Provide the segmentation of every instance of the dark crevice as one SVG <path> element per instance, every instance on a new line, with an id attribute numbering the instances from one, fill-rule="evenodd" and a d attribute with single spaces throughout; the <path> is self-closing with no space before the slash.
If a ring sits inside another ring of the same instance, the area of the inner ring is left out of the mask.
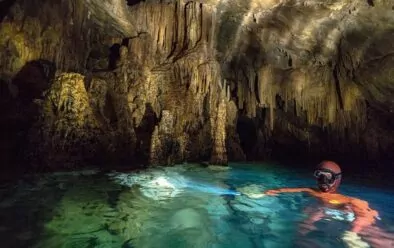
<path id="1" fill-rule="evenodd" d="M 337 47 L 337 60 L 333 70 L 333 76 L 335 84 L 336 92 L 338 97 L 338 101 L 340 106 L 340 109 L 343 109 L 343 102 L 340 85 L 339 76 L 339 67 L 340 65 L 342 52 L 341 51 L 342 39 L 340 39 L 340 40 Z"/>
<path id="2" fill-rule="evenodd" d="M 148 34 L 148 32 L 139 31 L 141 32 L 137 32 L 137 35 L 129 37 L 124 38 L 122 41 L 122 46 L 125 39 L 126 41 L 127 39 L 127 43 L 128 42 L 132 39 L 140 38 L 143 37 L 143 36 Z"/>
<path id="3" fill-rule="evenodd" d="M 192 2 L 187 2 L 184 7 L 184 38 L 183 42 L 184 42 L 183 46 L 184 46 L 182 50 L 186 50 L 188 48 L 189 42 L 187 34 L 188 34 L 187 29 L 188 31 L 188 9 L 190 8 L 190 4 L 194 3 Z"/>
<path id="4" fill-rule="evenodd" d="M 281 98 L 279 94 L 276 94 L 275 98 L 276 102 L 276 106 L 278 109 L 283 110 L 285 105 L 285 101 Z"/>
<path id="5" fill-rule="evenodd" d="M 238 91 L 238 87 L 236 82 L 233 82 L 229 85 L 234 85 L 234 87 L 230 87 L 230 91 L 231 99 L 235 99 L 234 100 L 237 106 L 239 106 L 239 100 L 237 92 Z"/>
<path id="6" fill-rule="evenodd" d="M 130 39 L 131 38 L 126 38 L 122 39 L 122 43 L 121 46 L 123 46 L 128 47 Z"/>
<path id="7" fill-rule="evenodd" d="M 0 22 L 2 22 L 4 18 L 7 14 L 9 10 L 15 2 L 17 0 L 3 0 L 5 1 L 0 1 Z"/>
<path id="8" fill-rule="evenodd" d="M 203 5 L 201 2 L 199 5 L 200 13 L 200 17 L 199 15 L 200 21 L 199 19 L 200 29 L 200 34 L 198 39 L 196 43 L 196 47 L 199 44 L 203 37 Z"/>
<path id="9" fill-rule="evenodd" d="M 5 90 L 9 91 L 8 84 L 18 88 L 14 95 L 11 91 L 2 93 L 2 105 L 0 109 L 2 116 L 2 121 L 0 121 L 0 125 L 3 129 L 0 138 L 0 156 L 7 166 L 7 167 L 0 166 L 0 170 L 4 170 L 8 171 L 15 170 L 25 171 L 31 168 L 23 168 L 23 164 L 30 163 L 29 154 L 25 152 L 29 147 L 31 143 L 31 129 L 33 125 L 38 119 L 40 115 L 39 105 L 37 103 L 37 99 L 40 103 L 44 98 L 45 92 L 49 89 L 55 75 L 56 67 L 51 61 L 43 60 L 36 60 L 26 63 L 12 79 L 12 81 L 2 81 L 4 91 Z"/>
<path id="10" fill-rule="evenodd" d="M 239 136 L 241 148 L 248 157 L 248 153 L 250 153 L 255 145 L 257 140 L 257 129 L 253 119 L 244 116 L 240 116 L 238 119 L 237 124 L 237 132 Z"/>
<path id="11" fill-rule="evenodd" d="M 159 123 L 159 119 L 156 115 L 150 103 L 145 104 L 145 112 L 143 117 L 139 126 L 135 128 L 135 132 L 137 140 L 136 149 L 137 160 L 139 164 L 146 165 L 149 163 L 150 155 L 149 157 L 150 151 L 150 147 L 153 131 L 154 133 L 155 126 Z"/>
<path id="12" fill-rule="evenodd" d="M 173 56 L 174 53 L 177 47 L 178 43 L 178 27 L 179 23 L 178 18 L 178 2 L 175 2 L 174 11 L 174 30 L 172 39 L 171 50 L 168 56 L 167 55 L 167 59 Z"/>
<path id="13" fill-rule="evenodd" d="M 120 57 L 120 49 L 121 45 L 119 44 L 113 44 L 115 45 L 111 46 L 110 51 L 109 60 L 108 69 L 112 70 L 116 68 L 116 64 Z"/>
<path id="14" fill-rule="evenodd" d="M 367 0 L 368 5 L 374 7 L 374 1 L 372 0 Z"/>
<path id="15" fill-rule="evenodd" d="M 128 6 L 133 6 L 138 4 L 142 2 L 145 2 L 145 0 L 128 0 L 126 1 Z"/>
<path id="16" fill-rule="evenodd" d="M 258 103 L 261 103 L 261 100 L 259 94 L 259 80 L 258 75 L 259 74 L 255 73 L 254 84 L 254 88 L 256 99 Z"/>
<path id="17" fill-rule="evenodd" d="M 18 91 L 19 93 L 18 97 L 21 102 L 26 103 L 31 103 L 35 99 L 43 99 L 43 94 L 50 86 L 51 82 L 55 76 L 56 66 L 53 62 L 45 60 L 35 60 L 29 62 L 25 64 L 22 68 L 15 76 L 12 81 L 12 84 L 18 87 Z"/>
<path id="18" fill-rule="evenodd" d="M 337 94 L 340 107 L 340 109 L 343 109 L 343 102 L 341 93 L 340 84 L 338 76 L 338 66 L 335 66 L 334 71 L 333 69 L 333 73 L 335 84 Z"/>

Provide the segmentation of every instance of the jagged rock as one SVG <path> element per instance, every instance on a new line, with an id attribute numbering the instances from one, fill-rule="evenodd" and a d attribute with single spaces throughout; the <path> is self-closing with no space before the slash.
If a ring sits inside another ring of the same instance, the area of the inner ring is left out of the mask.
<path id="1" fill-rule="evenodd" d="M 216 164 L 225 164 L 228 160 L 263 159 L 273 156 L 290 158 L 315 156 L 319 158 L 334 157 L 356 157 L 360 159 L 390 159 L 394 142 L 392 126 L 393 110 L 393 60 L 394 48 L 392 43 L 394 26 L 392 2 L 383 0 L 374 2 L 373 6 L 364 0 L 311 1 L 307 0 L 249 1 L 191 1 L 181 0 L 159 1 L 85 1 L 77 0 L 57 2 L 17 0 L 2 12 L 0 27 L 0 48 L 5 51 L 0 56 L 0 80 L 6 83 L 18 106 L 32 106 L 26 123 L 37 123 L 33 128 L 26 124 L 23 129 L 31 131 L 29 144 L 38 144 L 32 155 L 48 161 L 62 161 L 71 154 L 76 157 L 98 157 L 106 163 L 120 163 L 129 165 L 170 164 L 185 161 L 209 161 Z M 40 80 L 27 80 L 28 76 L 17 77 L 28 61 L 46 61 L 41 73 L 27 72 Z M 54 71 L 75 77 L 76 85 L 70 85 L 66 79 L 58 80 L 51 86 Z M 44 114 L 39 121 L 34 120 L 40 111 Z M 71 129 L 75 137 L 65 139 Z M 46 100 L 41 100 L 50 86 Z M 71 104 L 76 95 L 82 98 Z M 3 111 L 11 116 L 12 111 Z M 6 145 L 8 137 L 1 143 Z"/>
<path id="2" fill-rule="evenodd" d="M 95 158 L 99 151 L 101 131 L 100 124 L 96 118 L 91 107 L 88 94 L 85 87 L 84 76 L 74 73 L 61 73 L 55 79 L 42 104 L 42 112 L 35 129 L 31 130 L 33 151 L 38 152 L 31 155 L 32 161 L 42 158 L 39 165 L 52 166 L 60 166 L 73 167 Z M 44 156 L 36 156 L 41 153 Z"/>
<path id="3" fill-rule="evenodd" d="M 224 16 L 231 15 L 239 28 L 227 33 L 228 36 L 243 37 L 242 39 L 230 39 L 233 49 L 227 50 L 228 61 L 226 77 L 235 81 L 233 95 L 237 100 L 239 107 L 247 118 L 257 119 L 262 124 L 257 125 L 267 142 L 251 141 L 257 151 L 264 143 L 270 145 L 264 149 L 272 150 L 277 157 L 286 152 L 291 159 L 301 156 L 315 156 L 319 157 L 357 154 L 360 159 L 376 159 L 387 155 L 388 148 L 393 145 L 392 131 L 382 122 L 378 125 L 386 126 L 385 131 L 389 135 L 385 138 L 375 136 L 370 134 L 372 116 L 376 116 L 377 109 L 386 109 L 378 115 L 385 119 L 389 116 L 392 94 L 391 88 L 393 84 L 388 78 L 392 70 L 392 44 L 386 41 L 392 37 L 394 21 L 389 1 L 380 1 L 371 8 L 366 1 L 270 1 L 262 3 L 251 1 L 247 10 L 236 6 L 238 1 L 224 7 Z M 380 148 L 380 155 L 374 153 L 377 143 L 386 144 Z M 236 8 L 240 8 L 241 16 L 234 14 Z M 373 66 L 382 67 L 381 74 Z M 263 107 L 262 114 L 256 110 Z M 266 132 L 267 126 L 272 132 Z"/>

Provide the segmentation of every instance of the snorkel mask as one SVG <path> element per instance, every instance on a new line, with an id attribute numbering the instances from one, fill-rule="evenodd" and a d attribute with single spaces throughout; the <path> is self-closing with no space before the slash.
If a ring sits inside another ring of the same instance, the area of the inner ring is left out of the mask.
<path id="1" fill-rule="evenodd" d="M 341 172 L 339 166 L 333 162 L 325 161 L 319 165 L 317 170 L 315 170 L 314 175 L 314 176 L 317 180 L 318 185 L 319 189 L 323 192 L 334 192 L 339 185 L 341 176 Z"/>

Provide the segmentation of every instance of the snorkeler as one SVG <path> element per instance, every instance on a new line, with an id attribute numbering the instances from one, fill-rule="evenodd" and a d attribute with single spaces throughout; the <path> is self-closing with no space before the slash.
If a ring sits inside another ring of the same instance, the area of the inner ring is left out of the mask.
<path id="1" fill-rule="evenodd" d="M 331 161 L 322 161 L 313 174 L 317 181 L 318 189 L 310 188 L 285 188 L 269 190 L 261 194 L 245 194 L 252 198 L 259 198 L 268 195 L 276 195 L 279 193 L 291 193 L 306 192 L 320 200 L 323 204 L 325 208 L 321 208 L 307 211 L 309 217 L 301 226 L 301 233 L 305 235 L 316 228 L 312 225 L 323 218 L 327 215 L 327 209 L 332 209 L 354 214 L 351 230 L 344 233 L 343 240 L 349 247 L 370 247 L 371 244 L 374 247 L 394 247 L 394 235 L 386 232 L 375 226 L 376 219 L 380 219 L 377 211 L 370 208 L 368 202 L 357 198 L 347 196 L 337 193 L 341 180 L 341 169 L 337 164 Z M 361 240 L 359 233 L 365 239 L 368 243 Z"/>

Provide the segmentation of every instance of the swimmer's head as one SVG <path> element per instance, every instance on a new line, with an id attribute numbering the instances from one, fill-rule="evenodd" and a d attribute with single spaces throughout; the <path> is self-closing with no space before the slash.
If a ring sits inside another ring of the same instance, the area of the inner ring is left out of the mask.
<path id="1" fill-rule="evenodd" d="M 315 178 L 316 176 L 318 186 L 321 191 L 324 192 L 328 192 L 332 193 L 336 191 L 340 184 L 341 180 L 341 170 L 339 166 L 335 162 L 329 161 L 322 161 L 317 167 L 317 168 L 314 173 Z"/>

